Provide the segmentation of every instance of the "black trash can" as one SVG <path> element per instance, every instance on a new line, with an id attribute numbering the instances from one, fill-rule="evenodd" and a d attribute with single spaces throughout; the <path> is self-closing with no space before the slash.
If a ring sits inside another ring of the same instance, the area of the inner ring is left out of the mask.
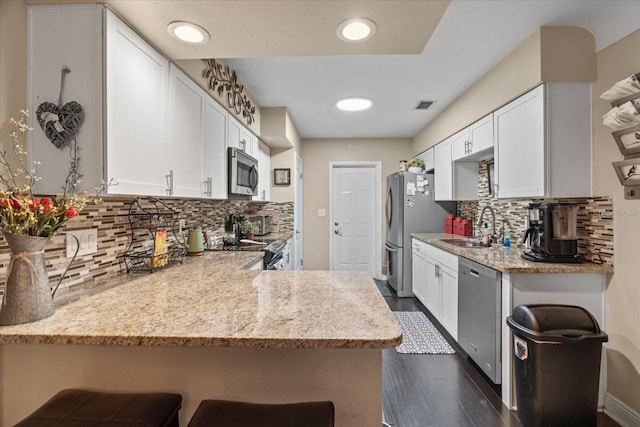
<path id="1" fill-rule="evenodd" d="M 551 426 L 575 427 L 596 426 L 598 394 L 602 344 L 608 340 L 607 335 L 601 331 L 596 319 L 586 310 L 580 307 L 563 305 L 520 305 L 515 308 L 511 316 L 507 318 L 507 324 L 514 332 L 514 365 L 518 412 L 518 417 L 524 426 Z"/>

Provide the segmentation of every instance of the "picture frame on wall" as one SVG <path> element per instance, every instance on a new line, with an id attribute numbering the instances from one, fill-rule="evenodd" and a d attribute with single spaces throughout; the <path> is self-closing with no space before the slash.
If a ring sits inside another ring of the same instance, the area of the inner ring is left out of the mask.
<path id="1" fill-rule="evenodd" d="M 617 145 L 620 151 L 624 156 L 635 155 L 640 154 L 640 125 L 614 132 L 612 134 Z"/>
<path id="2" fill-rule="evenodd" d="M 290 168 L 285 168 L 283 169 L 274 169 L 274 185 L 290 185 Z"/>
<path id="3" fill-rule="evenodd" d="M 621 184 L 625 186 L 636 186 L 640 185 L 640 158 L 636 158 L 634 159 L 621 161 L 612 163 L 617 176 Z"/>

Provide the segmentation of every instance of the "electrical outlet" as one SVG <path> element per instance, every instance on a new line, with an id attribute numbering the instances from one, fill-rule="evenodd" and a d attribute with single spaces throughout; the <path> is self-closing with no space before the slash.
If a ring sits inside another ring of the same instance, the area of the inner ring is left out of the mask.
<path id="1" fill-rule="evenodd" d="M 186 227 L 186 220 L 184 219 L 179 219 L 179 228 L 178 232 L 180 233 L 184 232 L 183 231 Z"/>
<path id="2" fill-rule="evenodd" d="M 84 230 L 80 230 L 66 231 L 66 256 L 72 258 L 79 246 L 77 256 L 89 255 L 97 252 L 97 229 L 86 229 Z M 75 236 L 75 240 L 73 236 Z"/>
<path id="3" fill-rule="evenodd" d="M 325 209 L 318 209 L 317 211 L 317 215 L 318 217 L 322 217 L 326 216 L 326 212 Z"/>

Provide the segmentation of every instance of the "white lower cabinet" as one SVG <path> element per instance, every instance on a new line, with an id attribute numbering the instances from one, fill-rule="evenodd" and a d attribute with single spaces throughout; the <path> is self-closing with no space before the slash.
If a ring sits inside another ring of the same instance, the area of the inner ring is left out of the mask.
<path id="1" fill-rule="evenodd" d="M 457 340 L 458 296 L 458 261 L 457 256 L 429 245 L 416 239 L 412 239 L 412 259 L 413 293 L 427 308 L 431 313 L 445 328 L 453 338 Z"/>
<path id="2" fill-rule="evenodd" d="M 426 279 L 426 244 L 420 241 L 413 239 L 412 248 L 412 292 L 422 303 L 426 305 L 427 284 Z"/>

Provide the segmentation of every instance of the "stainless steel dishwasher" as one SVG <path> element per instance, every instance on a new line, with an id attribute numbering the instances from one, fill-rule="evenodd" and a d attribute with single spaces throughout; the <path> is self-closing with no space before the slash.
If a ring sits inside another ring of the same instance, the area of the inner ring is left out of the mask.
<path id="1" fill-rule="evenodd" d="M 458 342 L 465 351 L 495 384 L 501 384 L 501 273 L 497 271 L 459 256 L 458 285 L 459 289 L 458 316 Z"/>

